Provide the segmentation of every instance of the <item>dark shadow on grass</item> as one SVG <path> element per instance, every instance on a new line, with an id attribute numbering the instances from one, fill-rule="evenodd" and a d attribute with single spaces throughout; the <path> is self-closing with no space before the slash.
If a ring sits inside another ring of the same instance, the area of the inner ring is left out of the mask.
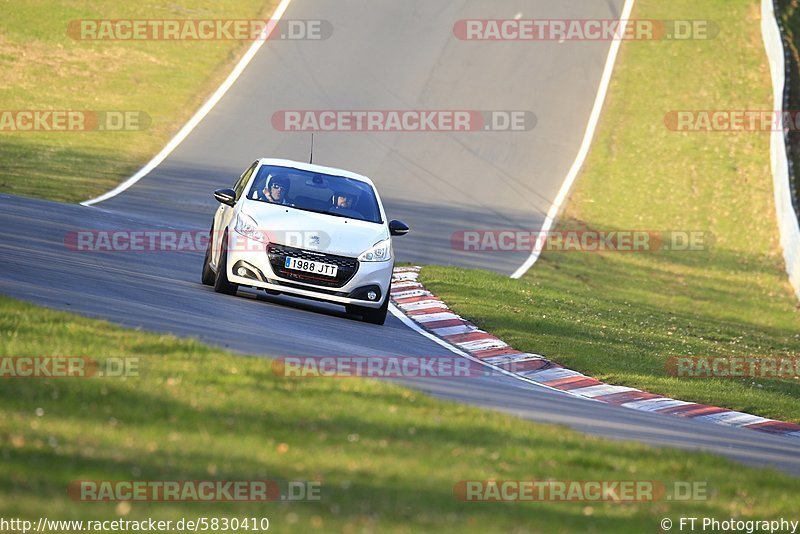
<path id="1" fill-rule="evenodd" d="M 20 381 L 0 390 L 0 399 L 6 411 L 28 411 L 32 399 L 45 408 L 47 418 L 106 428 L 112 415 L 118 422 L 108 436 L 124 448 L 95 449 L 93 456 L 53 450 L 47 445 L 36 449 L 4 447 L 6 465 L 12 476 L 0 478 L 0 492 L 23 501 L 27 499 L 66 500 L 66 484 L 75 479 L 114 480 L 248 480 L 252 479 L 309 480 L 322 476 L 322 501 L 288 504 L 293 512 L 327 516 L 335 504 L 341 517 L 378 514 L 381 522 L 400 525 L 426 524 L 425 515 L 433 522 L 454 513 L 460 522 L 480 520 L 495 524 L 528 525 L 534 513 L 539 526 L 612 529 L 616 531 L 636 531 L 659 504 L 638 504 L 639 511 L 627 517 L 584 517 L 584 503 L 465 503 L 453 497 L 453 485 L 459 480 L 490 478 L 498 471 L 497 462 L 484 454 L 454 481 L 431 472 L 427 477 L 416 473 L 406 475 L 376 474 L 370 467 L 320 469 L 313 466 L 291 464 L 276 452 L 269 461 L 259 460 L 248 451 L 208 447 L 200 451 L 180 447 L 199 433 L 271 441 L 285 439 L 302 448 L 348 447 L 348 434 L 358 434 L 361 441 L 387 439 L 389 447 L 364 450 L 375 457 L 399 455 L 416 462 L 419 448 L 401 446 L 424 438 L 430 461 L 446 461 L 449 451 L 456 447 L 468 454 L 476 449 L 526 452 L 520 457 L 504 453 L 502 475 L 517 479 L 540 478 L 554 474 L 567 480 L 577 467 L 587 476 L 619 478 L 676 477 L 674 462 L 660 462 L 656 473 L 613 474 L 617 469 L 618 444 L 593 440 L 584 443 L 591 455 L 573 451 L 572 460 L 563 461 L 565 442 L 557 433 L 516 435 L 491 429 L 479 423 L 457 428 L 452 425 L 416 422 L 417 434 L 410 437 L 404 426 L 394 426 L 388 418 L 370 421 L 342 412 L 325 419 L 271 405 L 264 409 L 244 405 L 236 412 L 228 407 L 199 410 L 156 388 L 157 393 L 94 382 L 59 383 L 59 400 L 50 398 L 52 383 Z M 141 436 L 177 433 L 181 441 L 134 458 L 125 450 L 124 437 L 135 429 Z M 202 513 L 232 515 L 267 509 L 280 504 L 203 503 Z M 727 512 L 728 499 L 719 499 L 711 503 L 681 503 L 681 512 L 701 515 Z M 329 387 L 299 386 L 294 396 L 312 397 L 322 416 L 326 402 L 331 403 Z M 72 508 L 78 517 L 95 516 L 95 510 L 108 511 L 108 504 L 78 503 Z M 391 400 L 406 410 L 419 408 L 403 402 L 399 392 L 378 394 L 375 405 Z M 171 504 L 136 504 L 136 514 L 156 514 Z M 662 458 L 663 451 L 640 448 L 637 457 L 640 461 Z M 726 474 L 727 461 L 708 458 L 704 465 L 718 468 L 721 477 Z M 290 407 L 293 394 L 284 390 L 264 397 L 282 398 Z M 253 376 L 267 392 L 278 386 L 265 377 Z M 561 464 L 553 471 L 538 462 L 555 456 Z M 790 482 L 773 482 L 773 491 L 791 492 Z M 193 503 L 180 506 L 187 511 L 196 511 L 201 505 Z M 222 466 L 218 472 L 209 476 L 208 465 Z M 46 418 L 41 420 L 42 430 L 33 434 L 46 435 Z M 210 386 L 201 377 L 195 386 Z M 314 439 L 325 433 L 326 441 Z M 366 400 L 373 395 L 354 396 Z"/>

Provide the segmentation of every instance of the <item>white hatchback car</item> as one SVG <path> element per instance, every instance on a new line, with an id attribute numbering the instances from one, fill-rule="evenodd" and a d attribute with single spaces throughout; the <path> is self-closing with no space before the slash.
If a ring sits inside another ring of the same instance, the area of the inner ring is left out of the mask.
<path id="1" fill-rule="evenodd" d="M 283 293 L 345 305 L 348 313 L 358 314 L 369 323 L 383 324 L 386 318 L 394 259 L 391 237 L 407 234 L 409 227 L 401 221 L 388 222 L 379 195 L 367 177 L 343 170 L 287 160 L 266 158 L 255 161 L 240 177 L 232 189 L 219 189 L 213 193 L 220 204 L 214 215 L 202 271 L 202 283 L 213 286 L 217 292 L 234 295 L 240 285 L 263 289 L 270 293 Z"/>

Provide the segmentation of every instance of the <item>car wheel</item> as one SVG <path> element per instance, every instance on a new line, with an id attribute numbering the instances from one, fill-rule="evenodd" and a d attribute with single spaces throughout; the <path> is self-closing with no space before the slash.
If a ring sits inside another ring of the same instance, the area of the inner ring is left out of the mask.
<path id="1" fill-rule="evenodd" d="M 214 285 L 214 289 L 216 292 L 230 295 L 235 295 L 238 289 L 238 284 L 229 282 L 227 275 L 227 255 L 228 245 L 227 232 L 222 241 L 222 248 L 220 254 L 220 258 L 216 274 Z"/>
<path id="2" fill-rule="evenodd" d="M 209 236 L 209 242 L 206 249 L 202 271 L 201 281 L 205 285 L 210 286 L 214 286 L 216 277 L 214 271 L 211 269 L 210 264 L 212 242 L 213 240 Z M 212 230 L 212 236 L 213 234 L 213 228 Z"/>
<path id="3" fill-rule="evenodd" d="M 364 322 L 380 325 L 384 325 L 388 310 L 389 298 L 388 294 L 385 298 L 383 303 L 380 308 L 375 309 L 371 308 L 357 306 L 357 311 L 353 312 L 360 314 Z"/>

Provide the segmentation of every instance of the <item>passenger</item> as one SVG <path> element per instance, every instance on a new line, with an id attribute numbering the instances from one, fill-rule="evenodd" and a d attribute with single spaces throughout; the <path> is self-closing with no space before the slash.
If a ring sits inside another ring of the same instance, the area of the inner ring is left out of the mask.
<path id="1" fill-rule="evenodd" d="M 354 194 L 347 193 L 343 192 L 339 192 L 334 194 L 333 199 L 333 210 L 342 209 L 352 209 L 356 199 Z"/>

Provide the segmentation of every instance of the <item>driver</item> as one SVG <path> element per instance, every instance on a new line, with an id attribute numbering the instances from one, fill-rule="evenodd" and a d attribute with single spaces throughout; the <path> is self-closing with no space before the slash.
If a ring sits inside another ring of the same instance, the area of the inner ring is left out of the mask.
<path id="1" fill-rule="evenodd" d="M 261 200 L 265 200 L 272 203 L 283 204 L 288 204 L 287 195 L 289 187 L 289 181 L 286 177 L 280 176 L 270 176 L 267 181 L 264 188 L 259 196 Z"/>

